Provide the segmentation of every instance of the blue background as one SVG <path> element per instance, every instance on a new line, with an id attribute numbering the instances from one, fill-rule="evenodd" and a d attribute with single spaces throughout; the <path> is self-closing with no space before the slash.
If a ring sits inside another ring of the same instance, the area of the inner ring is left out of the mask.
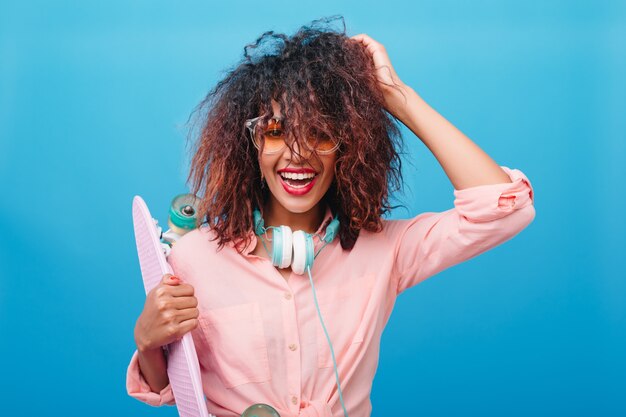
<path id="1" fill-rule="evenodd" d="M 289 33 L 318 17 L 343 13 L 350 35 L 365 32 L 384 44 L 400 77 L 502 165 L 523 170 L 535 188 L 537 218 L 522 234 L 478 257 L 440 273 L 400 296 L 383 337 L 380 361 L 372 395 L 373 415 L 475 416 L 626 416 L 626 284 L 625 280 L 626 228 L 624 219 L 626 164 L 626 7 L 619 1 L 346 1 L 182 2 L 117 0 L 104 2 L 68 1 L 1 1 L 0 8 L 0 261 L 1 415 L 47 416 L 176 415 L 174 407 L 153 408 L 126 396 L 125 371 L 134 348 L 133 329 L 144 298 L 135 251 L 131 219 L 131 197 L 140 193 L 163 224 L 171 197 L 186 190 L 187 161 L 184 124 L 194 107 L 223 74 L 242 57 L 243 46 L 270 29 Z M 453 188 L 430 151 L 405 128 L 406 149 L 404 208 L 392 213 L 396 219 L 453 207 Z"/>

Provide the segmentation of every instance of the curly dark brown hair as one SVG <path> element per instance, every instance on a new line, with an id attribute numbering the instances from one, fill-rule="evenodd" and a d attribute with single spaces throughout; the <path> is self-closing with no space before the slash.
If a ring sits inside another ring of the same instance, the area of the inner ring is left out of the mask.
<path id="1" fill-rule="evenodd" d="M 285 134 L 297 141 L 312 127 L 341 141 L 337 156 L 334 180 L 324 199 L 340 221 L 339 237 L 343 249 L 352 249 L 361 230 L 380 231 L 382 227 L 382 215 L 390 210 L 389 195 L 402 187 L 400 151 L 402 142 L 397 120 L 385 110 L 383 94 L 376 77 L 373 61 L 363 46 L 347 36 L 343 17 L 336 16 L 317 20 L 301 28 L 291 37 L 269 31 L 261 35 L 255 42 L 244 47 L 244 58 L 208 94 L 194 111 L 201 126 L 198 139 L 194 148 L 187 182 L 192 181 L 192 192 L 201 199 L 198 215 L 198 223 L 208 223 L 215 232 L 220 248 L 227 242 L 243 243 L 240 249 L 249 244 L 249 234 L 253 227 L 253 209 L 263 206 L 269 194 L 261 185 L 258 154 L 244 125 L 246 120 L 264 114 L 272 114 L 271 99 L 279 103 L 286 121 Z M 332 29 L 330 23 L 340 20 L 343 30 Z"/>

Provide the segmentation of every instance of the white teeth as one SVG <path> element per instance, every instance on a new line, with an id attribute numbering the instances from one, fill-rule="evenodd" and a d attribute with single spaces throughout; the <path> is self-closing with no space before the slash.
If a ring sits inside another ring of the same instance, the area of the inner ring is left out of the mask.
<path id="1" fill-rule="evenodd" d="M 309 181 L 308 183 L 301 185 L 297 185 L 289 184 L 289 187 L 297 189 L 299 189 L 307 187 L 310 183 Z"/>
<path id="2" fill-rule="evenodd" d="M 297 173 L 285 172 L 281 172 L 280 174 L 283 178 L 288 179 L 300 180 L 313 178 L 317 174 L 313 173 Z"/>

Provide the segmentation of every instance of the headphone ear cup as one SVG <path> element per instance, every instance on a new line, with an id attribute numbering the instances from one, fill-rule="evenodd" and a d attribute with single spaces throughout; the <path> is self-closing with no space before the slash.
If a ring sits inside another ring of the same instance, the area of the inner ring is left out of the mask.
<path id="1" fill-rule="evenodd" d="M 291 264 L 292 256 L 292 230 L 287 226 L 281 226 L 273 229 L 272 240 L 272 264 L 279 268 L 286 268 Z"/>
<path id="2" fill-rule="evenodd" d="M 305 252 L 306 248 L 305 236 L 303 231 L 297 231 L 293 233 L 293 261 L 291 266 L 294 273 L 300 275 L 304 274 L 305 268 L 306 256 Z"/>
<path id="3" fill-rule="evenodd" d="M 314 243 L 311 235 L 303 231 L 297 231 L 293 233 L 293 261 L 291 266 L 294 273 L 301 275 L 305 273 L 307 267 L 312 268 L 314 259 Z"/>
<path id="4" fill-rule="evenodd" d="M 292 244 L 293 238 L 293 234 L 291 228 L 287 226 L 281 226 L 282 248 L 277 252 L 280 258 L 279 268 L 285 268 L 289 267 L 292 261 L 293 248 Z"/>
<path id="5" fill-rule="evenodd" d="M 272 264 L 277 267 L 281 267 L 280 266 L 282 262 L 282 256 L 283 258 L 282 252 L 284 247 L 283 242 L 283 226 L 272 228 Z"/>

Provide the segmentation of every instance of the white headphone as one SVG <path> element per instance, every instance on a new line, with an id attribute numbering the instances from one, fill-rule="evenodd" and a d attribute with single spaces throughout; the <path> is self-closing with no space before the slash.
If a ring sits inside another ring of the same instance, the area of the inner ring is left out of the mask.
<path id="1" fill-rule="evenodd" d="M 273 229 L 272 240 L 272 249 L 271 256 L 273 265 L 279 268 L 286 268 L 291 266 L 293 272 L 300 275 L 305 273 L 306 270 L 312 268 L 315 256 L 316 257 L 313 238 L 315 235 L 300 230 L 293 232 L 289 226 L 283 226 L 265 228 L 263 219 L 259 210 L 255 209 L 253 213 L 254 217 L 254 230 L 256 235 L 261 237 L 265 235 L 268 229 Z M 339 230 L 339 221 L 335 216 L 327 227 L 324 236 L 320 239 L 325 242 L 324 246 L 333 241 Z"/>

